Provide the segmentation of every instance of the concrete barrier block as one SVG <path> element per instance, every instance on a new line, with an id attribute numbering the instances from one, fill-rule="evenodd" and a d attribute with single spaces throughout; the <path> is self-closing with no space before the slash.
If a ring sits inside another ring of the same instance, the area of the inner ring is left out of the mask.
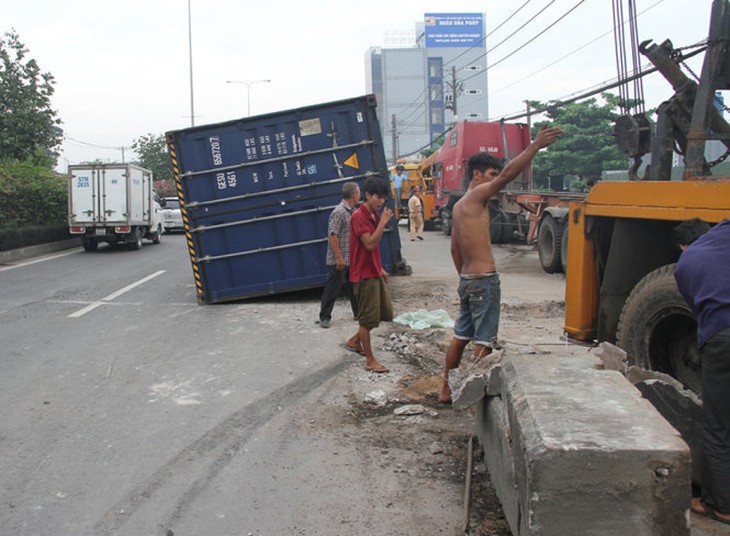
<path id="1" fill-rule="evenodd" d="M 500 368 L 501 392 L 500 397 L 486 397 L 479 407 L 477 433 L 485 451 L 485 458 L 493 482 L 514 535 L 626 535 L 689 536 L 688 512 L 690 497 L 689 450 L 679 435 L 619 372 L 594 369 L 594 360 L 555 355 L 537 357 L 523 356 L 505 357 Z"/>

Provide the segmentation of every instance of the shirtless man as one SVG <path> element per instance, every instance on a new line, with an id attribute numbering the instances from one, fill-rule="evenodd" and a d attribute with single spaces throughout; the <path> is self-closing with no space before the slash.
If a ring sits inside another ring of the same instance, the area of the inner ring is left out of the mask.
<path id="1" fill-rule="evenodd" d="M 562 133 L 561 129 L 553 127 L 541 129 L 533 142 L 521 153 L 507 164 L 503 169 L 501 161 L 486 153 L 478 153 L 469 158 L 467 172 L 471 179 L 467 192 L 454 206 L 451 245 L 451 253 L 455 268 L 460 275 L 459 290 L 460 312 L 454 328 L 454 334 L 446 354 L 443 386 L 439 398 L 442 403 L 451 403 L 451 393 L 448 383 L 449 371 L 459 366 L 463 352 L 470 340 L 474 341 L 474 359 L 478 360 L 489 354 L 496 345 L 499 320 L 500 296 L 500 283 L 491 246 L 489 229 L 490 221 L 489 210 L 487 202 L 525 169 L 539 150 L 555 142 Z"/>

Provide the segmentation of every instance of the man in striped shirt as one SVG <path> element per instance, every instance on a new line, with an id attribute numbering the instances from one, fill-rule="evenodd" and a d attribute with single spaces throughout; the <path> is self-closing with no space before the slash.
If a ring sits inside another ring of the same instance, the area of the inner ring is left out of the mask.
<path id="1" fill-rule="evenodd" d="M 329 276 L 322 296 L 319 317 L 319 323 L 321 328 L 329 328 L 331 323 L 331 317 L 335 302 L 344 284 L 350 301 L 353 316 L 357 317 L 357 304 L 349 278 L 350 236 L 350 218 L 360 197 L 360 188 L 355 182 L 348 182 L 343 185 L 343 198 L 339 205 L 330 214 L 328 226 L 328 242 L 326 262 L 329 272 Z"/>

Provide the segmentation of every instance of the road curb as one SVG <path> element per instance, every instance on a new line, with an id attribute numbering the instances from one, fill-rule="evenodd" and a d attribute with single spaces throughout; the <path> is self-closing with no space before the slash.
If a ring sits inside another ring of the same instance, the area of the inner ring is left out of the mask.
<path id="1" fill-rule="evenodd" d="M 0 251 L 0 264 L 6 264 L 29 258 L 35 257 L 80 246 L 80 242 L 79 237 L 65 240 L 29 246 L 5 251 Z"/>

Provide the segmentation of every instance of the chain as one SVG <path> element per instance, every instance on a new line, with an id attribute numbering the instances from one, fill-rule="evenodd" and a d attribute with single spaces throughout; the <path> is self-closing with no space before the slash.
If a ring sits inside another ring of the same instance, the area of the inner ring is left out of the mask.
<path id="1" fill-rule="evenodd" d="M 678 48 L 673 50 L 673 51 L 670 55 L 672 59 L 687 70 L 693 77 L 699 84 L 700 78 L 684 60 L 681 51 L 702 46 L 710 46 L 710 45 L 725 41 L 725 40 L 707 40 L 694 44 Z M 714 161 L 715 164 L 724 161 L 728 156 L 727 154 Z M 727 105 L 723 104 L 721 106 L 725 111 L 730 113 L 730 109 Z"/>
<path id="2" fill-rule="evenodd" d="M 716 159 L 712 161 L 707 163 L 710 168 L 711 168 L 721 163 L 727 159 L 730 154 L 730 148 L 728 148 L 723 155 L 720 156 Z"/>
<path id="3" fill-rule="evenodd" d="M 727 40 L 707 40 L 691 45 L 674 49 L 670 55 L 674 61 L 685 68 L 699 84 L 700 78 L 683 59 L 682 51 L 702 46 L 708 47 L 708 46 Z M 724 153 L 716 159 L 710 162 L 707 162 L 708 167 L 711 168 L 725 161 L 730 155 L 730 147 Z M 730 112 L 730 108 L 726 105 L 722 104 L 723 109 L 728 112 Z M 681 155 L 684 156 L 679 147 L 675 147 L 676 152 Z"/>

